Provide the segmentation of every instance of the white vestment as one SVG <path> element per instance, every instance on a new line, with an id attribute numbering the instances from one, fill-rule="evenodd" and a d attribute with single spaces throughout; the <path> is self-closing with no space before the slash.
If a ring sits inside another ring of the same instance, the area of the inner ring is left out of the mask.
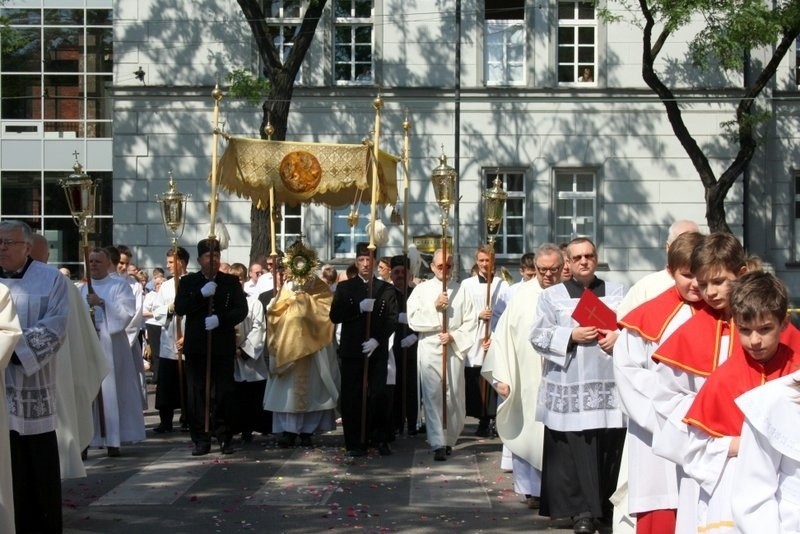
<path id="1" fill-rule="evenodd" d="M 496 276 L 492 278 L 489 302 L 487 305 L 487 287 L 485 283 L 480 283 L 477 275 L 464 280 L 460 286 L 470 295 L 477 320 L 473 329 L 473 341 L 468 353 L 465 365 L 469 367 L 481 367 L 485 355 L 481 344 L 485 336 L 487 322 L 477 318 L 478 314 L 487 307 L 494 308 L 500 296 L 508 287 L 508 283 Z M 489 321 L 489 328 L 490 332 L 494 330 L 497 318 L 493 316 Z"/>
<path id="2" fill-rule="evenodd" d="M 13 533 L 15 528 L 11 466 L 7 402 L 5 395 L 0 395 L 0 532 Z M 8 290 L 4 285 L 0 285 L 0 374 L 0 385 L 5 385 L 5 369 L 9 364 L 16 344 L 21 335 L 20 325 Z"/>
<path id="3" fill-rule="evenodd" d="M 733 492 L 731 504 L 736 531 L 746 534 L 761 534 L 768 530 L 777 534 L 800 534 L 800 423 L 800 407 L 797 383 L 800 379 L 800 370 L 749 391 L 735 401 L 746 417 L 741 437 L 736 468 L 733 477 L 733 487 L 743 489 Z"/>
<path id="4" fill-rule="evenodd" d="M 646 275 L 634 284 L 628 291 L 616 310 L 618 319 L 622 318 L 641 304 L 659 295 L 675 285 L 675 281 L 666 269 L 665 269 Z"/>
<path id="5" fill-rule="evenodd" d="M 142 361 L 141 356 L 134 357 L 125 329 L 130 323 L 136 308 L 135 298 L 128 283 L 116 276 L 107 276 L 100 280 L 92 280 L 93 291 L 105 302 L 104 306 L 94 306 L 95 323 L 99 333 L 100 341 L 110 371 L 103 381 L 101 386 L 106 437 L 102 438 L 98 410 L 95 402 L 95 434 L 92 442 L 93 446 L 119 447 L 121 443 L 133 443 L 145 439 L 145 429 L 141 398 L 140 367 Z M 81 287 L 81 294 L 86 298 L 87 286 Z"/>
<path id="6" fill-rule="evenodd" d="M 543 289 L 536 278 L 520 285 L 500 318 L 492 337 L 492 342 L 482 368 L 482 374 L 489 383 L 502 382 L 510 387 L 509 395 L 501 401 L 497 408 L 496 422 L 498 435 L 513 454 L 531 465 L 538 474 L 538 486 L 541 482 L 542 454 L 544 428 L 541 422 L 534 421 L 542 368 L 541 357 L 528 340 L 535 316 L 533 312 Z M 539 495 L 539 490 L 525 492 L 532 495 Z M 515 471 L 515 481 L 521 474 Z"/>
<path id="7" fill-rule="evenodd" d="M 667 325 L 659 341 L 652 342 L 644 339 L 636 332 L 624 328 L 615 344 L 613 354 L 615 378 L 622 407 L 628 417 L 628 430 L 627 434 L 628 460 L 627 478 L 628 484 L 628 512 L 633 514 L 663 509 L 676 509 L 678 504 L 677 468 L 674 463 L 653 453 L 652 448 L 653 435 L 660 427 L 653 404 L 661 391 L 659 378 L 655 371 L 657 364 L 650 358 L 660 342 L 666 339 L 692 315 L 691 306 L 684 304 Z"/>
<path id="8" fill-rule="evenodd" d="M 61 346 L 57 355 L 58 369 L 56 380 L 57 410 L 57 425 L 56 430 L 62 479 L 85 477 L 86 473 L 80 453 L 91 443 L 94 432 L 94 423 L 92 417 L 92 404 L 109 369 L 86 303 L 82 297 L 79 289 L 72 284 L 68 284 L 69 304 L 69 311 L 66 342 Z"/>
<path id="9" fill-rule="evenodd" d="M 134 277 L 130 275 L 119 275 L 130 287 L 135 299 L 134 314 L 126 328 L 126 332 L 133 357 L 139 378 L 140 399 L 143 411 L 148 408 L 147 399 L 146 382 L 144 366 L 142 346 L 139 341 L 139 335 L 143 325 L 144 292 L 141 283 Z"/>
<path id="10" fill-rule="evenodd" d="M 170 312 L 170 307 L 174 302 L 176 292 L 174 279 L 164 281 L 158 291 L 153 307 L 153 318 L 155 322 L 161 326 L 161 330 L 159 346 L 159 354 L 153 356 L 177 361 L 178 356 L 176 344 L 177 326 L 176 316 Z M 182 327 L 185 322 L 184 318 L 180 316 L 180 323 Z M 180 334 L 183 335 L 183 329 Z"/>
<path id="11" fill-rule="evenodd" d="M 618 402 L 611 355 L 603 351 L 596 343 L 571 345 L 571 331 L 579 325 L 571 315 L 580 299 L 570 297 L 565 284 L 557 284 L 544 290 L 539 298 L 536 310 L 536 318 L 532 326 L 529 339 L 544 359 L 536 416 L 548 428 L 562 432 L 609 428 L 626 428 L 626 421 Z M 614 311 L 624 295 L 623 285 L 605 281 L 605 296 L 599 299 Z"/>
<path id="12" fill-rule="evenodd" d="M 247 296 L 248 316 L 236 327 L 237 339 L 237 346 L 245 354 L 241 357 L 235 357 L 234 378 L 236 382 L 251 382 L 267 380 L 267 364 L 263 355 L 266 330 L 264 306 L 257 297 Z"/>
<path id="13" fill-rule="evenodd" d="M 420 283 L 409 296 L 407 304 L 408 326 L 418 334 L 418 372 L 420 377 L 422 398 L 425 411 L 427 440 L 433 449 L 454 445 L 464 427 L 466 411 L 464 392 L 464 358 L 475 340 L 477 314 L 471 298 L 463 288 L 453 282 L 446 284 L 449 303 L 446 311 L 448 332 L 452 338 L 446 349 L 447 385 L 446 395 L 447 409 L 446 417 L 447 429 L 443 431 L 442 394 L 443 347 L 439 339 L 442 326 L 442 312 L 435 307 L 435 300 L 444 290 L 442 281 L 435 278 Z"/>

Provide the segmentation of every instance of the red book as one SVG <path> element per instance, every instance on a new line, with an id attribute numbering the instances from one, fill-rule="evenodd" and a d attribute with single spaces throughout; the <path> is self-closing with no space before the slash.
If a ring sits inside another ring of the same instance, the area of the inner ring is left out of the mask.
<path id="1" fill-rule="evenodd" d="M 585 288 L 572 315 L 572 317 L 582 326 L 592 326 L 599 329 L 616 330 L 617 326 L 616 314 L 591 291 Z"/>

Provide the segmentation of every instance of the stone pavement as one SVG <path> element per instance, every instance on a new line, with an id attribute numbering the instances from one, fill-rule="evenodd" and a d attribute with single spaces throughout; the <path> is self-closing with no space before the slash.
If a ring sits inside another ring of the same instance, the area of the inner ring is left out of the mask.
<path id="1" fill-rule="evenodd" d="M 87 464 L 88 478 L 63 481 L 64 531 L 71 534 L 100 533 L 194 534 L 247 531 L 264 532 L 311 532 L 357 530 L 370 533 L 401 532 L 572 532 L 569 525 L 538 516 L 536 511 L 528 509 L 514 493 L 511 474 L 500 471 L 501 441 L 474 437 L 476 420 L 469 420 L 463 436 L 446 462 L 435 462 L 422 436 L 399 436 L 392 445 L 394 454 L 382 457 L 372 450 L 367 457 L 353 459 L 343 455 L 341 430 L 315 437 L 315 448 L 278 449 L 274 437 L 256 435 L 251 443 L 235 443 L 236 453 L 222 456 L 216 446 L 208 456 L 192 457 L 188 434 L 178 432 L 156 435 L 151 432 L 157 421 L 151 412 L 148 416 L 148 439 L 140 444 L 122 447 L 122 456 L 110 459 L 102 449 L 90 449 Z"/>

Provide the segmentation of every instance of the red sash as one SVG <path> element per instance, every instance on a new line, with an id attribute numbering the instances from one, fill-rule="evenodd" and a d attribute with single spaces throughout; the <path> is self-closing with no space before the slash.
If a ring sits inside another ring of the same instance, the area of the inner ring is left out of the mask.
<path id="1" fill-rule="evenodd" d="M 719 365 L 721 346 L 721 339 L 730 325 L 730 341 L 728 349 L 728 357 L 739 347 L 738 332 L 732 320 L 728 325 L 716 311 L 706 305 L 701 305 L 691 318 L 682 325 L 667 339 L 657 348 L 652 357 L 654 361 L 660 362 L 671 367 L 696 375 L 707 377 Z"/>
<path id="2" fill-rule="evenodd" d="M 660 340 L 666 329 L 685 303 L 677 289 L 673 287 L 638 306 L 618 322 L 620 327 L 635 332 L 644 339 L 652 342 Z M 694 306 L 692 311 L 694 315 Z"/>
<path id="3" fill-rule="evenodd" d="M 786 345 L 780 344 L 775 355 L 763 365 L 752 358 L 737 344 L 737 349 L 704 383 L 683 420 L 686 424 L 694 426 L 715 437 L 740 435 L 744 420 L 744 415 L 734 401 L 740 395 L 773 379 L 792 373 L 800 366 L 800 356 Z"/>

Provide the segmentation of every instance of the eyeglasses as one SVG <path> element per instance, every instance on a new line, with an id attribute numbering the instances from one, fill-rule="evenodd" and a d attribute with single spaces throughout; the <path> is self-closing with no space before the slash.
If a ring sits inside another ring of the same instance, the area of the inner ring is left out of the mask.
<path id="1" fill-rule="evenodd" d="M 562 269 L 561 267 L 552 267 L 548 268 L 544 267 L 539 267 L 537 266 L 536 268 L 539 273 L 539 274 L 543 275 L 550 274 L 555 274 L 559 273 Z"/>
<path id="2" fill-rule="evenodd" d="M 573 262 L 577 262 L 583 260 L 581 259 L 585 259 L 591 261 L 596 259 L 596 255 L 593 253 L 589 253 L 587 254 L 580 254 L 572 256 L 571 259 Z"/>
<path id="3" fill-rule="evenodd" d="M 5 239 L 0 239 L 0 246 L 7 247 L 26 243 L 26 241 L 17 240 Z"/>

